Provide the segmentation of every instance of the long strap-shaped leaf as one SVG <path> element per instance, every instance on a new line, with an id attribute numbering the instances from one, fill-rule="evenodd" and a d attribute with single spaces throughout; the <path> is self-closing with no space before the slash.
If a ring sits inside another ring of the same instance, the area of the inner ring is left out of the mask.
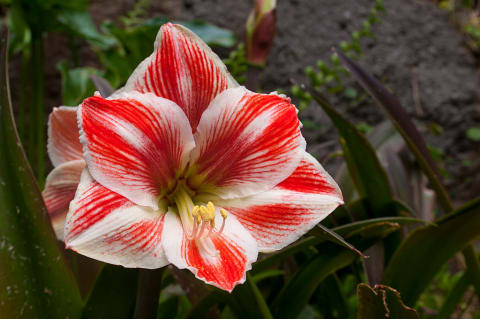
<path id="1" fill-rule="evenodd" d="M 62 257 L 37 185 L 26 159 L 15 128 L 9 94 L 7 63 L 7 32 L 3 31 L 0 36 L 1 51 L 0 56 L 0 317 L 8 318 L 79 318 L 81 314 L 82 301 L 76 284 Z"/>
<path id="2" fill-rule="evenodd" d="M 469 287 L 471 283 L 468 274 L 464 273 L 458 280 L 455 284 L 453 288 L 449 291 L 445 301 L 435 319 L 449 319 L 458 307 Z"/>
<path id="3" fill-rule="evenodd" d="M 347 120 L 330 105 L 329 102 L 314 90 L 310 90 L 313 99 L 320 105 L 330 118 L 334 124 L 340 136 L 340 141 L 349 172 L 360 196 L 364 198 L 365 210 L 368 215 L 361 218 L 383 217 L 386 216 L 399 215 L 396 205 L 393 205 L 393 193 L 387 175 L 380 162 L 375 151 L 369 142 L 358 130 L 352 123 Z M 377 248 L 381 251 L 385 251 L 382 255 L 373 255 L 370 260 L 365 261 L 365 267 L 372 271 L 367 271 L 368 274 L 376 274 L 376 277 L 371 276 L 367 277 L 370 283 L 377 283 L 382 276 L 383 267 L 398 246 L 399 240 L 399 234 L 397 233 L 385 239 L 383 247 Z"/>
<path id="4" fill-rule="evenodd" d="M 402 217 L 386 217 L 382 218 L 370 219 L 352 223 L 337 227 L 332 229 L 332 231 L 347 239 L 358 234 L 362 235 L 370 233 L 373 228 L 377 230 L 383 227 L 388 231 L 394 224 L 401 225 L 413 224 L 421 222 L 420 220 L 412 218 Z M 308 237 L 293 244 L 276 253 L 269 256 L 255 263 L 251 272 L 255 275 L 282 261 L 287 257 L 300 251 L 301 251 L 310 246 L 316 245 L 325 241 L 325 236 L 317 236 L 317 231 L 313 230 L 311 233 L 315 236 Z"/>
<path id="5" fill-rule="evenodd" d="M 276 298 L 272 306 L 272 310 L 275 318 L 295 318 L 308 303 L 315 290 L 322 281 L 328 276 L 352 263 L 358 256 L 355 252 L 345 249 L 340 249 L 329 242 L 317 246 L 319 253 L 308 263 L 300 269 L 280 292 Z M 357 247 L 363 250 L 368 248 L 394 231 L 398 230 L 400 225 L 392 223 L 388 225 L 378 225 L 381 227 L 373 227 L 363 234 L 356 234 L 349 240 Z"/>
<path id="6" fill-rule="evenodd" d="M 480 236 L 480 198 L 453 213 L 446 216 L 437 222 L 437 226 L 426 226 L 413 231 L 401 245 L 391 260 L 385 271 L 384 283 L 400 291 L 404 297 L 404 301 L 409 305 L 414 305 L 423 291 L 445 263 L 474 239 Z"/>
<path id="7" fill-rule="evenodd" d="M 389 93 L 387 89 L 376 79 L 363 70 L 360 66 L 347 57 L 339 50 L 335 50 L 340 62 L 350 71 L 353 76 L 372 97 L 379 106 L 386 110 L 391 120 L 399 132 L 402 136 L 415 157 L 429 179 L 438 196 L 443 208 L 448 212 L 453 210 L 449 197 L 441 182 L 441 177 L 434 160 L 431 157 L 423 138 L 404 109 L 393 95 Z"/>
<path id="8" fill-rule="evenodd" d="M 384 169 L 381 165 L 374 149 L 368 141 L 357 129 L 354 125 L 347 120 L 330 105 L 323 97 L 313 90 L 309 90 L 313 98 L 323 109 L 331 119 L 339 133 L 342 147 L 345 159 L 355 185 L 361 197 L 365 198 L 373 213 L 373 217 L 383 217 L 392 215 L 392 211 L 386 208 L 392 203 L 393 197 L 389 181 Z"/>
<path id="9" fill-rule="evenodd" d="M 425 142 L 406 112 L 395 97 L 376 79 L 366 72 L 358 65 L 346 56 L 340 51 L 336 49 L 336 53 L 342 63 L 373 98 L 380 107 L 384 108 L 397 129 L 402 136 L 428 178 L 430 183 L 435 191 L 442 207 L 448 213 L 453 212 L 454 208 L 446 191 L 443 185 L 435 163 L 427 150 Z M 474 249 L 472 245 L 468 245 L 462 250 L 467 263 L 469 275 L 474 285 L 477 295 L 480 296 L 480 266 Z M 404 260 L 395 259 L 399 263 L 401 263 L 400 267 L 409 267 L 410 259 L 407 254 Z M 397 254 L 404 253 L 398 250 Z M 426 262 L 430 262 L 427 258 Z"/>

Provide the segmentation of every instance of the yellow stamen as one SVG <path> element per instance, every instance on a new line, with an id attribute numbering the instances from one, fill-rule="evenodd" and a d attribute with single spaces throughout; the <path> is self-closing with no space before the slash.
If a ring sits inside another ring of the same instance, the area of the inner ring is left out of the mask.
<path id="1" fill-rule="evenodd" d="M 207 204 L 207 208 L 210 214 L 210 217 L 213 218 L 214 218 L 215 214 L 215 207 L 214 205 L 210 200 Z"/>
<path id="2" fill-rule="evenodd" d="M 202 206 L 199 207 L 200 214 L 203 220 L 206 221 L 210 220 L 210 213 L 207 208 L 208 207 Z"/>
<path id="3" fill-rule="evenodd" d="M 222 208 L 221 210 L 220 208 L 220 213 L 223 219 L 226 219 L 227 215 L 227 211 L 226 210 Z"/>
<path id="4" fill-rule="evenodd" d="M 200 207 L 197 205 L 196 204 L 192 210 L 192 215 L 197 224 L 200 224 L 202 222 L 202 218 L 199 212 L 200 211 Z"/>

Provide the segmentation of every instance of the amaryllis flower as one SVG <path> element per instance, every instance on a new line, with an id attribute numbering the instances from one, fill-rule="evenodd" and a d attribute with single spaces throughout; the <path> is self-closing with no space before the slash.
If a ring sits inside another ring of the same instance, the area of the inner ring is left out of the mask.
<path id="1" fill-rule="evenodd" d="M 171 263 L 180 269 L 187 268 L 205 282 L 229 291 L 245 280 L 245 274 L 260 252 L 270 252 L 280 249 L 296 240 L 342 203 L 341 193 L 337 185 L 314 158 L 306 153 L 295 106 L 286 97 L 275 94 L 257 94 L 237 85 L 220 60 L 201 40 L 188 30 L 178 25 L 166 24 L 160 29 L 153 53 L 139 65 L 123 88 L 107 99 L 97 96 L 84 100 L 77 112 L 83 155 L 86 165 L 66 219 L 65 230 L 65 245 L 82 254 L 103 261 L 128 267 L 159 268 Z"/>
<path id="2" fill-rule="evenodd" d="M 48 127 L 48 153 L 54 168 L 47 177 L 45 188 L 42 193 L 52 224 L 58 239 L 63 240 L 63 234 L 66 215 L 68 211 L 70 203 L 73 199 L 79 183 L 81 174 L 85 166 L 85 162 L 83 158 L 82 147 L 79 141 L 79 133 L 77 125 L 77 107 L 70 107 L 62 106 L 54 109 L 49 118 Z"/>

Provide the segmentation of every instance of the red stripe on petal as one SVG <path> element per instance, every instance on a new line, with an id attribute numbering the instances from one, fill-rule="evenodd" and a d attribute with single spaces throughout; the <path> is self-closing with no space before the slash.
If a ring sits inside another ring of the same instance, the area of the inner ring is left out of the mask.
<path id="1" fill-rule="evenodd" d="M 78 208 L 73 212 L 72 216 L 75 220 L 74 227 L 70 230 L 69 237 L 74 237 L 100 221 L 114 211 L 120 208 L 125 208 L 134 205 L 128 199 L 104 187 L 97 182 L 93 182 L 80 196 L 78 203 Z"/>
<path id="2" fill-rule="evenodd" d="M 257 244 L 255 240 L 251 235 L 239 222 L 234 215 L 230 215 L 225 221 L 222 233 L 216 237 L 202 237 L 201 239 L 191 240 L 187 239 L 180 220 L 177 214 L 168 212 L 165 218 L 165 227 L 166 231 L 163 241 L 163 245 L 168 260 L 173 264 L 180 269 L 186 268 L 190 270 L 200 279 L 207 283 L 228 291 L 232 290 L 236 284 L 241 283 L 245 280 L 245 274 L 251 267 L 252 262 L 256 260 L 258 253 Z M 216 232 L 218 232 L 222 223 L 222 218 L 218 213 L 215 218 Z"/>
<path id="3" fill-rule="evenodd" d="M 74 199 L 71 203 L 65 224 L 65 242 L 67 247 L 85 256 L 109 263 L 121 265 L 125 267 L 158 268 L 168 264 L 161 244 L 164 219 L 164 212 L 155 211 L 150 208 L 136 205 L 124 197 L 102 186 L 93 179 L 86 168 L 82 174 L 78 190 Z"/>
<path id="4" fill-rule="evenodd" d="M 106 243 L 110 244 L 117 243 L 121 248 L 116 252 L 118 253 L 126 251 L 147 252 L 152 250 L 161 243 L 161 237 L 163 226 L 164 214 L 153 220 L 145 220 L 131 224 L 123 228 L 118 229 L 115 234 L 106 240 Z M 156 252 L 153 252 L 154 256 L 157 257 Z"/>
<path id="5" fill-rule="evenodd" d="M 125 86 L 125 91 L 134 90 L 144 93 L 150 92 L 173 101 L 183 109 L 187 116 L 194 132 L 203 112 L 217 95 L 229 87 L 236 86 L 235 82 L 228 73 L 225 66 L 206 44 L 190 31 L 180 26 L 168 23 L 161 27 L 154 53 L 137 68 Z"/>
<path id="6" fill-rule="evenodd" d="M 326 176 L 308 160 L 303 159 L 295 171 L 286 179 L 276 186 L 277 187 L 282 189 L 305 193 L 328 194 L 335 194 L 339 191 L 336 186 L 331 184 L 331 180 Z"/>
<path id="7" fill-rule="evenodd" d="M 92 176 L 103 185 L 125 196 L 139 205 L 156 207 L 158 197 L 164 194 L 174 182 L 177 173 L 183 169 L 188 159 L 188 155 L 194 144 L 192 133 L 187 119 L 181 109 L 172 102 L 155 96 L 151 94 L 145 95 L 137 93 L 131 93 L 118 100 L 107 100 L 100 97 L 93 97 L 84 101 L 81 111 L 81 126 L 84 133 L 82 142 L 86 144 L 86 160 Z"/>
<path id="8" fill-rule="evenodd" d="M 227 208 L 231 213 L 235 215 L 245 228 L 249 230 L 254 238 L 261 243 L 267 240 L 270 245 L 275 245 L 280 243 L 293 232 L 297 231 L 300 226 L 309 223 L 317 217 L 308 209 L 297 206 L 285 204 L 274 204 L 272 205 L 264 205 L 252 206 L 247 209 L 242 209 L 229 207 Z"/>
<path id="9" fill-rule="evenodd" d="M 270 189 L 290 175 L 296 168 L 303 155 L 305 143 L 301 135 L 296 109 L 289 100 L 274 94 L 269 95 L 253 93 L 241 88 L 227 90 L 214 100 L 211 105 L 205 112 L 200 123 L 195 138 L 197 145 L 193 158 L 198 173 L 205 177 L 205 183 L 216 186 L 215 192 L 223 197 L 245 196 Z"/>
<path id="10" fill-rule="evenodd" d="M 216 201 L 216 205 L 223 207 L 233 214 L 244 227 L 249 230 L 251 234 L 258 242 L 259 251 L 268 252 L 282 248 L 296 240 L 327 216 L 337 207 L 343 203 L 341 192 L 335 182 L 314 158 L 310 155 L 305 153 L 301 163 L 291 176 L 270 190 L 255 195 L 242 198 Z"/>
<path id="11" fill-rule="evenodd" d="M 201 252 L 195 240 L 184 240 L 182 247 L 182 253 L 189 267 L 192 267 L 198 270 L 196 274 L 197 277 L 204 280 L 209 283 L 213 283 L 220 288 L 229 291 L 233 290 L 235 284 L 242 280 L 245 275 L 247 262 L 247 258 L 245 254 L 245 250 L 222 236 L 211 239 L 214 247 L 219 252 L 217 257 L 208 256 Z"/>

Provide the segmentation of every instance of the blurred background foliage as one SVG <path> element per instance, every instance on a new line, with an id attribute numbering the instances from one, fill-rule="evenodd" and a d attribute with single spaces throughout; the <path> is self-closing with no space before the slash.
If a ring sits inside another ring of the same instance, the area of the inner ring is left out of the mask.
<path id="1" fill-rule="evenodd" d="M 124 15 L 97 25 L 93 21 L 87 0 L 2 0 L 3 22 L 10 30 L 8 53 L 5 32 L 2 36 L 0 122 L 0 245 L 0 315 L 9 318 L 358 318 L 479 318 L 480 270 L 476 241 L 480 235 L 480 198 L 455 208 L 443 184 L 442 151 L 426 144 L 411 119 L 389 89 L 356 62 L 366 49 L 364 41 L 376 41 L 375 27 L 381 25 L 385 8 L 383 0 L 372 1 L 370 13 L 358 30 L 351 33 L 351 40 L 339 42 L 329 61 L 319 60 L 316 65 L 304 68 L 311 83 L 293 83 L 291 89 L 301 112 L 309 108 L 322 108 L 338 132 L 338 150 L 325 159 L 343 158 L 336 178 L 343 192 L 346 203 L 296 243 L 274 254 L 262 255 L 247 276 L 247 281 L 229 294 L 201 283 L 189 273 L 170 267 L 158 270 L 126 269 L 93 261 L 60 248 L 53 235 L 39 191 L 44 183 L 48 165 L 45 161 L 45 91 L 45 37 L 51 33 L 61 33 L 67 36 L 70 54 L 57 65 L 61 82 L 63 105 L 75 106 L 99 89 L 110 90 L 121 87 L 135 67 L 152 52 L 154 40 L 160 26 L 170 20 L 166 17 L 148 17 L 149 0 L 140 0 Z M 225 63 L 239 83 L 246 83 L 253 90 L 259 90 L 258 76 L 263 70 L 247 62 L 245 43 L 234 36 L 234 32 L 201 20 L 175 21 L 188 27 L 210 45 L 228 52 Z M 446 0 L 436 4 L 451 13 L 475 55 L 480 49 L 479 2 Z M 389 120 L 373 127 L 365 123 L 354 124 L 328 102 L 335 95 L 342 95 L 349 104 L 374 103 L 389 116 Z M 7 54 L 20 59 L 20 91 L 15 113 L 16 133 L 12 106 L 10 101 L 6 65 Z M 100 66 L 82 66 L 79 59 L 80 43 L 85 43 L 98 60 Z M 480 142 L 480 127 L 468 127 L 465 135 L 473 141 Z M 353 87 L 344 80 L 352 76 L 359 85 Z M 304 126 L 314 130 L 316 124 L 305 121 Z"/>

